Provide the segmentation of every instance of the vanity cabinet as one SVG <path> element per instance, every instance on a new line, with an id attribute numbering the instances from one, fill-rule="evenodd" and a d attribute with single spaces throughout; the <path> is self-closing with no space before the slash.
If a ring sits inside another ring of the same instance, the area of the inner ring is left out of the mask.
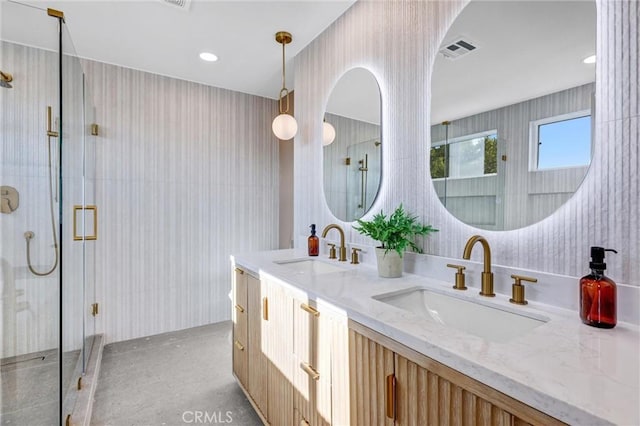
<path id="1" fill-rule="evenodd" d="M 264 423 L 278 425 L 293 424 L 294 412 L 293 407 L 292 362 L 293 342 L 293 323 L 292 298 L 283 290 L 282 286 L 268 280 L 260 280 L 241 268 L 235 268 L 233 283 L 233 371 L 247 397 Z"/>
<path id="2" fill-rule="evenodd" d="M 337 307 L 322 301 L 310 300 L 305 293 L 275 279 L 266 277 L 259 279 L 241 269 L 236 269 L 234 274 L 233 349 L 233 370 L 242 388 L 264 423 L 274 425 L 318 426 L 333 425 L 446 425 L 493 426 L 558 425 L 563 423 L 539 411 L 356 322 L 350 320 Z"/>
<path id="3" fill-rule="evenodd" d="M 492 426 L 559 425 L 563 423 L 463 374 L 406 347 L 355 322 L 349 322 L 349 332 L 351 412 L 351 424 L 388 425 L 482 425 Z"/>
<path id="4" fill-rule="evenodd" d="M 307 425 L 316 426 L 349 424 L 348 340 L 347 317 L 334 314 L 328 305 L 309 300 L 302 294 L 284 286 L 276 280 L 265 278 L 260 280 L 238 267 L 234 272 L 233 355 L 233 370 L 245 393 L 265 424 L 280 425 Z"/>

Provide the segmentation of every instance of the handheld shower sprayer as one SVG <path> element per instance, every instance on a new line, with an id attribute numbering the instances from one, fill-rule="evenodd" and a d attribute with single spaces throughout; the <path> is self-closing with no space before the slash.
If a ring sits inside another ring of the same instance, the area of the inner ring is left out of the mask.
<path id="1" fill-rule="evenodd" d="M 47 125 L 46 132 L 48 143 L 48 152 L 49 198 L 50 215 L 51 223 L 51 228 L 55 258 L 53 266 L 51 268 L 44 272 L 37 271 L 32 265 L 30 253 L 30 246 L 31 240 L 35 237 L 35 233 L 31 231 L 26 231 L 24 235 L 26 242 L 26 253 L 28 268 L 35 276 L 46 276 L 52 273 L 58 265 L 59 261 L 59 257 L 58 238 L 56 232 L 56 228 L 54 208 L 54 186 L 56 193 L 56 199 L 58 188 L 56 183 L 55 183 L 52 171 L 53 167 L 52 162 L 52 148 L 51 137 L 59 138 L 59 133 L 51 128 L 52 116 L 51 107 L 47 107 Z"/>

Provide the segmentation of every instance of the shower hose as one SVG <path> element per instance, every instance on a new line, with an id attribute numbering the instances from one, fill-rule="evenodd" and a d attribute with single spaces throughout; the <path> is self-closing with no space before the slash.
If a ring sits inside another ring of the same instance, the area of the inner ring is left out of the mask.
<path id="1" fill-rule="evenodd" d="M 55 254 L 55 261 L 52 267 L 47 272 L 38 272 L 32 265 L 30 254 L 30 242 L 35 236 L 34 232 L 30 231 L 25 232 L 24 236 L 26 240 L 26 252 L 28 267 L 33 274 L 37 276 L 46 276 L 51 274 L 56 269 L 59 260 L 57 234 L 56 236 L 53 191 L 52 160 L 51 135 L 48 135 L 48 161 L 49 183 L 49 202 L 52 234 Z"/>

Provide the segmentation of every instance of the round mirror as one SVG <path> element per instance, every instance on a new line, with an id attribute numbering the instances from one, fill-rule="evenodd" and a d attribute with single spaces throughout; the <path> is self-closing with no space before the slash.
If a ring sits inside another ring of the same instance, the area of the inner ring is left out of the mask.
<path id="1" fill-rule="evenodd" d="M 332 213 L 340 220 L 350 222 L 360 218 L 369 210 L 377 195 L 380 184 L 382 169 L 381 154 L 382 150 L 381 129 L 381 111 L 380 90 L 376 79 L 368 70 L 361 68 L 354 68 L 343 75 L 337 83 L 330 95 L 324 116 L 323 133 L 323 178 L 325 198 Z"/>
<path id="2" fill-rule="evenodd" d="M 439 198 L 449 212 L 465 223 L 479 228 L 493 230 L 510 230 L 530 225 L 550 215 L 571 197 L 582 181 L 588 169 L 592 155 L 595 79 L 596 8 L 594 1 L 528 1 L 494 2 L 472 0 L 459 15 L 444 38 L 434 64 L 432 80 L 430 165 L 432 181 Z"/>

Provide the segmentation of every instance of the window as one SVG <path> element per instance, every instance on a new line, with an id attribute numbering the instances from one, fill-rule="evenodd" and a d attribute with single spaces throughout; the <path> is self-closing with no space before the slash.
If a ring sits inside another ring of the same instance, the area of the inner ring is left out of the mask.
<path id="1" fill-rule="evenodd" d="M 448 143 L 442 142 L 434 144 L 431 149 L 430 161 L 432 178 L 464 178 L 477 177 L 497 173 L 497 132 L 495 130 L 451 139 Z"/>
<path id="2" fill-rule="evenodd" d="M 576 167 L 589 165 L 591 157 L 591 120 L 590 111 L 586 110 L 535 121 L 530 123 L 530 171 Z"/>

